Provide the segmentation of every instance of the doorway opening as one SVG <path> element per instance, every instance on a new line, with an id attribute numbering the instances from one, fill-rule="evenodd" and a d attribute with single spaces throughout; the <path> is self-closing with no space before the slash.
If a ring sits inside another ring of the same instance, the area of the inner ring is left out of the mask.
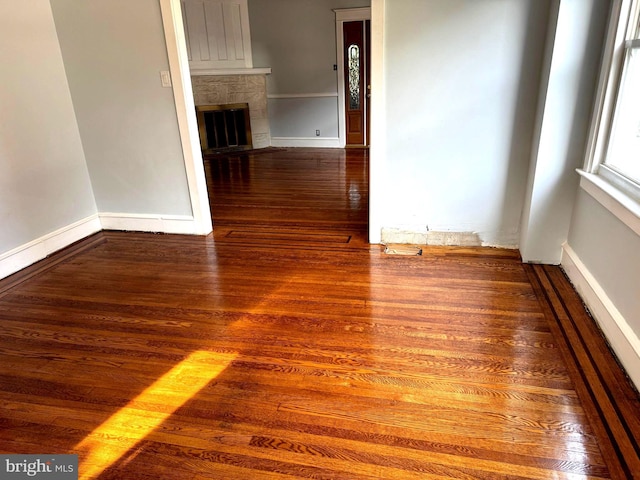
<path id="1" fill-rule="evenodd" d="M 368 147 L 370 142 L 371 54 L 371 13 L 369 7 L 361 8 L 335 10 L 336 16 L 337 53 L 338 63 L 339 129 L 339 135 L 342 145 L 346 147 Z"/>
<path id="2" fill-rule="evenodd" d="M 173 86 L 179 129 L 182 142 L 187 177 L 194 219 L 193 233 L 206 234 L 212 231 L 212 219 L 203 158 L 201 148 L 188 60 L 185 35 L 182 20 L 181 0 L 160 0 L 161 9 Z M 371 12 L 369 7 L 336 11 L 336 34 L 339 39 L 337 60 L 338 78 L 339 140 L 340 147 L 346 146 L 346 120 L 345 58 L 343 38 L 344 34 L 343 22 L 348 21 L 361 21 L 370 20 Z M 365 122 L 362 128 L 366 134 L 362 147 L 369 142 L 368 109 L 364 109 Z M 360 104 L 368 105 L 368 80 L 359 88 L 364 96 Z M 357 195 L 350 188 L 349 193 L 349 202 L 354 202 Z M 368 37 L 365 39 L 360 52 L 369 50 Z M 361 65 L 369 65 L 368 57 L 362 57 Z M 256 140 L 256 132 L 252 130 L 252 139 L 255 148 Z M 365 23 L 365 32 L 368 30 Z M 368 173 L 368 160 L 366 169 Z"/>

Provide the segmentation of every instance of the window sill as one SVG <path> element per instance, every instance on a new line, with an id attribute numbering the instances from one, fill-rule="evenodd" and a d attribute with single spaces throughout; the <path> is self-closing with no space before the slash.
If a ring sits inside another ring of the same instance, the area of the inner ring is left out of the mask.
<path id="1" fill-rule="evenodd" d="M 598 175 L 585 172 L 579 169 L 576 171 L 581 175 L 580 183 L 580 187 L 637 234 L 640 236 L 640 203 L 611 184 Z"/>

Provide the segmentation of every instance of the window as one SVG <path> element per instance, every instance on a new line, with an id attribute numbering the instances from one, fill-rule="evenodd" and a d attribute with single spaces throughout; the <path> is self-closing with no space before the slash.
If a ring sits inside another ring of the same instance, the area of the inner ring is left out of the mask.
<path id="1" fill-rule="evenodd" d="M 618 190 L 640 202 L 640 0 L 618 0 L 613 3 L 612 23 L 606 49 L 608 53 L 604 63 L 604 73 L 600 86 L 600 100 L 594 121 L 597 127 L 593 134 L 589 160 L 586 170 L 590 173 L 596 174 Z"/>
<path id="2" fill-rule="evenodd" d="M 356 44 L 351 44 L 348 49 L 349 88 L 349 110 L 360 110 L 360 47 Z"/>
<path id="3" fill-rule="evenodd" d="M 613 170 L 635 182 L 640 184 L 640 38 L 638 38 L 638 27 L 637 23 L 633 27 L 632 38 L 625 40 L 625 59 L 620 81 L 619 91 L 614 112 L 608 151 L 604 163 Z"/>

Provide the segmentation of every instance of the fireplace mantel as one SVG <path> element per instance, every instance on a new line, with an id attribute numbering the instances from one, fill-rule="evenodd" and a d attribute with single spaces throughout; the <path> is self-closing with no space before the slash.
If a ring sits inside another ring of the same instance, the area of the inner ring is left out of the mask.
<path id="1" fill-rule="evenodd" d="M 212 76 L 235 75 L 268 75 L 272 73 L 272 68 L 242 68 L 240 69 L 191 69 L 190 72 L 191 76 Z"/>

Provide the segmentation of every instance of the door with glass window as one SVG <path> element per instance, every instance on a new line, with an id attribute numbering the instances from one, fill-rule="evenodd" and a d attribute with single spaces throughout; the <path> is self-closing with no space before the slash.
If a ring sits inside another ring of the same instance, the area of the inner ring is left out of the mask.
<path id="1" fill-rule="evenodd" d="M 369 146 L 369 113 L 370 85 L 369 81 L 370 73 L 370 54 L 369 50 L 370 38 L 370 20 L 347 22 L 343 23 L 345 88 L 345 108 L 346 146 Z"/>

